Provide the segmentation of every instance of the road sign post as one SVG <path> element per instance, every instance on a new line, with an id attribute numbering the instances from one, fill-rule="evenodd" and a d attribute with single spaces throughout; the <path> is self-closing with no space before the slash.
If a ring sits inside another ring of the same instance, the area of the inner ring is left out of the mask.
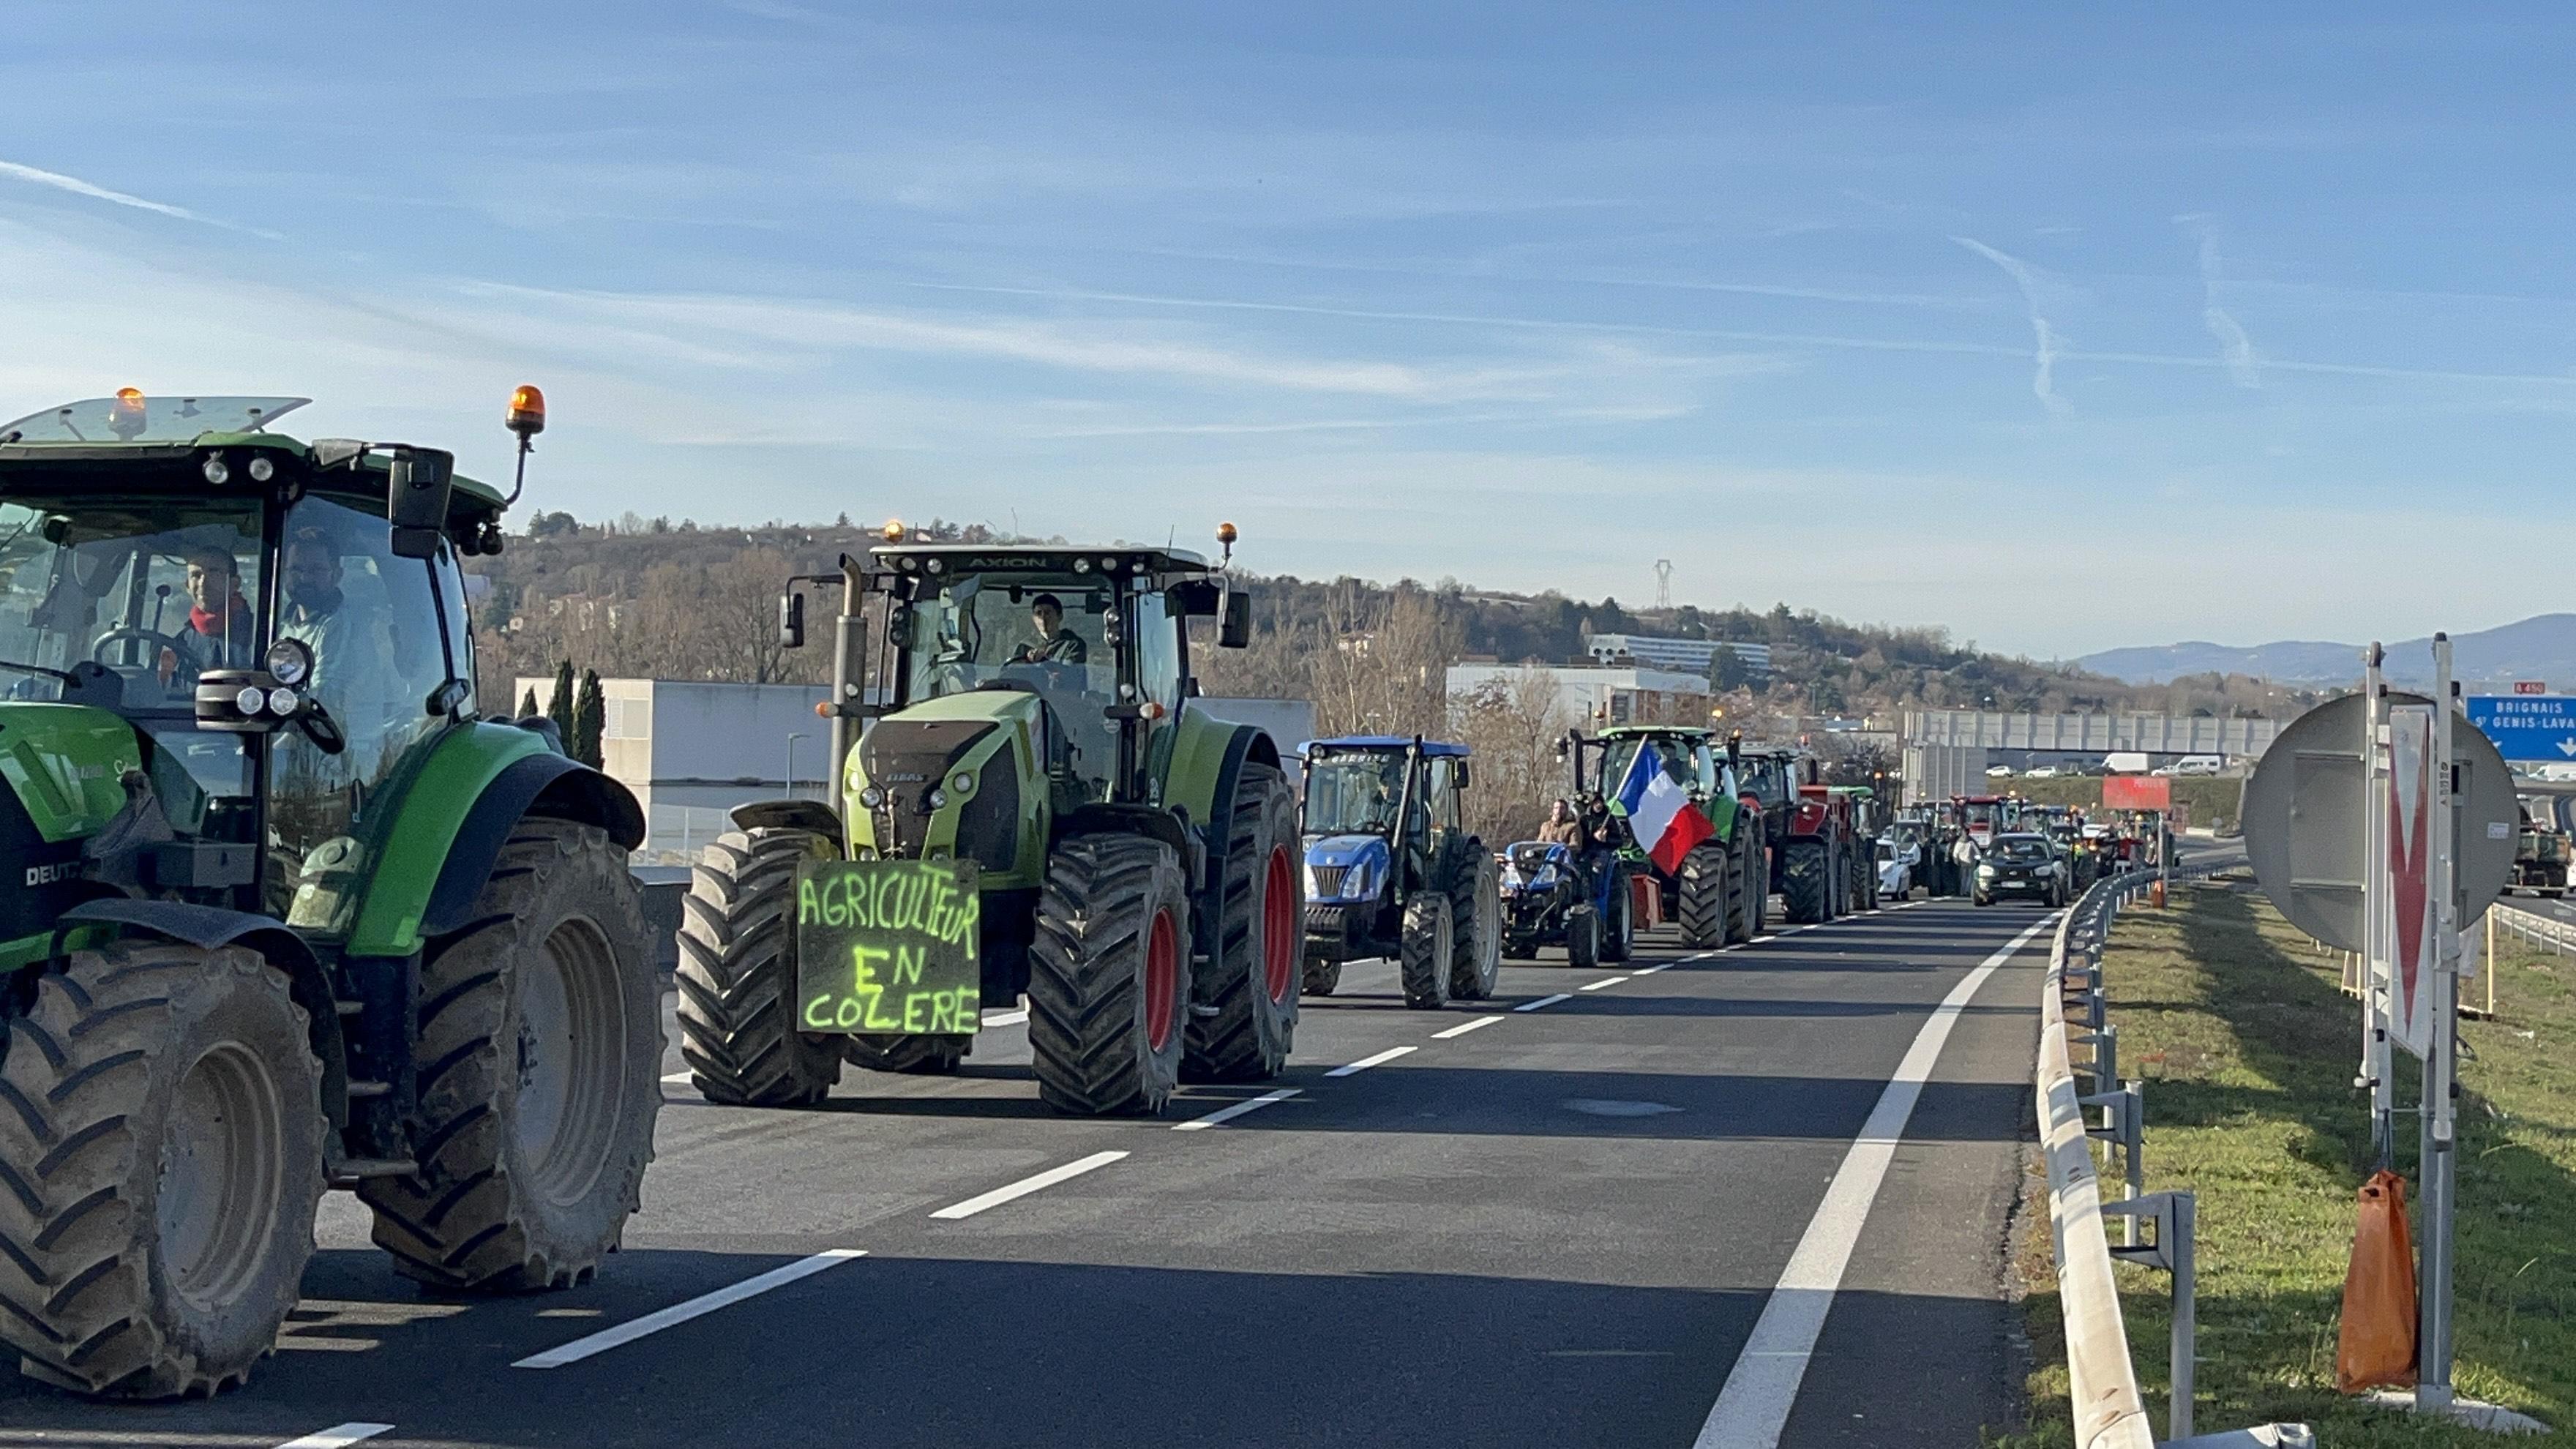
<path id="1" fill-rule="evenodd" d="M 2456 1177 L 2454 1120 L 2457 1056 L 2457 995 L 2462 903 L 2457 892 L 2459 845 L 2453 810 L 2453 769 L 2432 769 L 2435 808 L 2430 882 L 2435 906 L 2435 953 L 2431 987 L 2431 1034 L 2424 1057 L 2422 1134 L 2420 1164 L 2424 1225 L 2419 1282 L 2417 1411 L 2446 1412 L 2453 1401 L 2452 1290 Z M 2452 646 L 2445 633 L 2433 635 L 2436 683 L 2433 762 L 2452 760 L 2453 710 Z"/>
<path id="2" fill-rule="evenodd" d="M 2365 1008 L 2361 1080 L 2371 1096 L 2373 1159 L 2381 1169 L 2390 1165 L 2394 1150 L 2394 1094 L 2393 1061 L 2388 1018 L 2388 951 L 2381 922 L 2386 903 L 2378 899 L 2375 885 L 2383 879 L 2377 864 L 2387 859 L 2386 688 L 2383 677 L 2384 649 L 2375 640 L 2365 653 L 2365 708 L 2360 714 L 2364 788 L 2362 813 L 2367 847 L 2362 881 L 2365 894 L 2360 986 Z"/>

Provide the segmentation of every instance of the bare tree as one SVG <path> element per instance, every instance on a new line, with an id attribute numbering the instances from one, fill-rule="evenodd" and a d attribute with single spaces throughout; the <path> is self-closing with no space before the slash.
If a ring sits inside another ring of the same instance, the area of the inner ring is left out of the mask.
<path id="1" fill-rule="evenodd" d="M 1472 783 L 1464 799 L 1468 828 L 1495 846 L 1533 837 L 1550 801 L 1564 789 L 1563 767 L 1556 755 L 1557 742 L 1574 721 L 1561 704 L 1558 682 L 1553 672 L 1539 668 L 1508 680 L 1497 679 L 1450 697 L 1451 733 L 1471 749 Z"/>

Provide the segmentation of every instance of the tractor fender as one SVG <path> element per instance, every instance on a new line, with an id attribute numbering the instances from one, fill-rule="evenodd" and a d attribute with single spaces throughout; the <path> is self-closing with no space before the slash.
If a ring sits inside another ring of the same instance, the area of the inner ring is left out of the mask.
<path id="1" fill-rule="evenodd" d="M 1235 725 L 1226 730 L 1221 751 L 1216 752 L 1213 788 L 1205 810 L 1207 844 L 1197 896 L 1199 909 L 1195 912 L 1202 956 L 1214 960 L 1221 944 L 1218 937 L 1225 914 L 1225 855 L 1232 836 L 1234 805 L 1246 761 L 1280 767 L 1276 746 L 1267 733 L 1254 725 Z"/>
<path id="2" fill-rule="evenodd" d="M 460 823 L 420 919 L 419 932 L 428 937 L 463 929 L 508 836 L 528 816 L 567 820 L 601 827 L 621 846 L 632 851 L 647 834 L 641 808 L 624 785 L 568 757 L 545 751 L 524 755 L 504 766 L 486 785 Z"/>
<path id="3" fill-rule="evenodd" d="M 829 804 L 798 798 L 752 802 L 732 809 L 727 815 L 732 823 L 744 831 L 771 829 L 798 829 L 822 835 L 840 848 L 843 841 L 843 825 L 840 817 Z"/>
<path id="4" fill-rule="evenodd" d="M 145 932 L 206 950 L 237 945 L 254 951 L 287 976 L 292 1000 L 307 1014 L 310 1041 L 323 1069 L 321 1106 L 335 1129 L 346 1124 L 348 1113 L 346 1050 L 334 992 L 320 962 L 303 938 L 273 918 L 217 907 L 173 901 L 107 897 L 84 902 L 63 912 L 56 922 L 54 955 L 60 956 L 66 933 L 81 925 L 103 926 L 119 934 Z"/>

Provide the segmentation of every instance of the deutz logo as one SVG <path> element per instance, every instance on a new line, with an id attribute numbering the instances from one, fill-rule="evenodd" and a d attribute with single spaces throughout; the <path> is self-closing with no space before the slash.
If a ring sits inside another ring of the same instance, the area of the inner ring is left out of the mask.
<path id="1" fill-rule="evenodd" d="M 25 872 L 25 887 L 32 888 L 53 884 L 70 879 L 76 874 L 78 861 L 64 861 L 48 865 L 29 867 Z"/>

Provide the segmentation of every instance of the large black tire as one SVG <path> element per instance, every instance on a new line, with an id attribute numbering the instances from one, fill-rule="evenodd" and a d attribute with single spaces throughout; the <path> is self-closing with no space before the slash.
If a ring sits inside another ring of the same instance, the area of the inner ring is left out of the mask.
<path id="1" fill-rule="evenodd" d="M 1740 918 L 1738 891 L 1727 848 L 1712 841 L 1695 846 L 1686 854 L 1677 877 L 1677 919 L 1683 946 L 1697 950 L 1725 945 L 1735 920 Z"/>
<path id="2" fill-rule="evenodd" d="M 1060 1112 L 1077 1115 L 1150 1114 L 1161 1111 L 1176 1086 L 1189 1016 L 1191 961 L 1188 895 L 1181 865 L 1171 848 L 1146 836 L 1094 835 L 1066 840 L 1052 855 L 1037 909 L 1036 938 L 1030 954 L 1029 1035 L 1041 1099 Z"/>
<path id="3" fill-rule="evenodd" d="M 1599 956 L 1602 963 L 1622 963 L 1632 958 L 1634 943 L 1634 901 L 1632 877 L 1624 870 L 1613 867 L 1614 873 L 1610 912 L 1603 917 Z"/>
<path id="4" fill-rule="evenodd" d="M 1224 866 L 1224 906 L 1214 980 L 1199 984 L 1206 1000 L 1188 1015 L 1182 1072 L 1189 1081 L 1265 1081 L 1281 1072 L 1292 1049 L 1302 983 L 1303 886 L 1295 800 L 1281 773 L 1273 767 L 1247 761 L 1240 769 Z"/>
<path id="5" fill-rule="evenodd" d="M 843 1057 L 835 1039 L 794 1030 L 795 963 L 793 930 L 796 867 L 804 859 L 829 857 L 832 848 L 822 836 L 795 828 L 726 833 L 703 851 L 684 904 L 675 986 L 683 1055 L 701 1097 L 720 1106 L 807 1106 L 823 1098 L 837 1081 Z"/>
<path id="6" fill-rule="evenodd" d="M 1401 926 L 1399 961 L 1400 980 L 1407 1007 L 1417 1009 L 1438 1009 L 1448 1004 L 1450 975 L 1454 954 L 1454 930 L 1449 896 L 1424 890 L 1405 903 Z"/>
<path id="7" fill-rule="evenodd" d="M 1794 840 L 1784 845 L 1783 896 L 1786 920 L 1799 924 L 1815 924 L 1830 918 L 1831 860 L 1825 843 L 1813 840 Z"/>
<path id="8" fill-rule="evenodd" d="M 374 1211 L 374 1239 L 403 1275 L 445 1291 L 524 1291 L 573 1286 L 591 1278 L 637 1208 L 662 1096 L 658 1078 L 664 1049 L 658 981 L 626 852 L 597 827 L 535 818 L 522 821 L 506 841 L 470 913 L 475 924 L 428 947 L 421 966 L 419 1024 L 414 1056 L 419 1095 L 414 1173 L 362 1180 L 358 1194 Z"/>
<path id="9" fill-rule="evenodd" d="M 1588 904 L 1571 909 L 1566 916 L 1566 946 L 1569 966 L 1579 969 L 1588 969 L 1598 966 L 1600 959 L 1601 923 L 1597 910 Z"/>
<path id="10" fill-rule="evenodd" d="M 973 1036 L 961 1033 L 946 1033 L 914 1035 L 867 1033 L 842 1038 L 840 1048 L 843 1061 L 854 1067 L 881 1072 L 929 1075 L 944 1074 L 956 1071 L 971 1048 Z"/>
<path id="11" fill-rule="evenodd" d="M 32 1006 L 11 1023 L 0 1083 L 0 1220 L 0 1334 L 29 1376 L 85 1394 L 138 1398 L 209 1394 L 243 1383 L 296 1302 L 324 1182 L 320 1066 L 310 1050 L 307 1015 L 291 1000 L 286 978 L 249 950 L 120 940 L 71 955 L 61 970 L 36 977 Z"/>
<path id="12" fill-rule="evenodd" d="M 1449 993 L 1455 1000 L 1482 1000 L 1490 998 L 1498 987 L 1501 955 L 1500 867 L 1494 856 L 1471 837 L 1468 858 L 1461 860 L 1452 899 L 1453 957 Z"/>
<path id="13" fill-rule="evenodd" d="M 1341 979 L 1344 963 L 1338 960 L 1308 959 L 1303 963 L 1301 989 L 1303 994 L 1329 996 L 1337 990 Z"/>

